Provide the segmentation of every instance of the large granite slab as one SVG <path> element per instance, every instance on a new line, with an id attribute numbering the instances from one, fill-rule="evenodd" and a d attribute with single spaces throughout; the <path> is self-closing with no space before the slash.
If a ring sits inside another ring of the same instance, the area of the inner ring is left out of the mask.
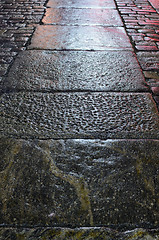
<path id="1" fill-rule="evenodd" d="M 4 227 L 8 224 L 28 227 L 32 226 L 57 226 L 61 227 L 70 226 L 74 227 L 103 226 L 101 225 L 131 228 L 135 226 L 142 227 L 156 227 L 159 223 L 159 180 L 158 176 L 159 166 L 159 141 L 155 140 L 101 140 L 97 139 L 93 140 L 88 139 L 56 140 L 29 140 L 0 138 L 0 202 L 1 206 L 0 211 L 0 222 Z"/>
<path id="2" fill-rule="evenodd" d="M 53 51 L 30 50 L 32 51 L 26 51 L 19 54 L 11 68 L 7 78 L 5 79 L 3 89 L 15 90 L 46 91 L 67 91 L 71 90 L 82 91 L 120 91 L 124 92 L 139 91 L 147 91 L 147 87 L 145 85 L 145 80 L 136 59 L 135 55 L 130 51 L 101 51 L 97 52 L 77 51 L 63 51 L 61 52 L 57 51 L 51 52 Z"/>
<path id="3" fill-rule="evenodd" d="M 49 227 L 33 228 L 16 228 L 8 227 L 4 227 L 0 229 L 0 240 L 6 240 L 10 239 L 19 240 L 21 239 L 26 240 L 32 240 L 39 239 L 44 240 L 42 239 L 49 240 L 71 240 L 69 239 L 78 240 L 90 239 L 93 240 L 97 239 L 100 240 L 129 240 L 127 239 L 136 240 L 158 240 L 159 238 L 159 230 L 157 229 L 144 229 L 140 228 L 129 231 L 128 230 L 123 232 L 121 231 L 116 231 L 116 230 L 104 227 L 86 228 L 53 228 Z"/>
<path id="4" fill-rule="evenodd" d="M 58 7 L 63 8 L 116 8 L 114 1 L 106 0 L 79 0 L 81 1 L 75 0 L 49 0 L 47 4 L 47 7 L 58 8 Z"/>
<path id="5" fill-rule="evenodd" d="M 123 26 L 123 24 L 119 14 L 117 10 L 111 9 L 90 9 L 84 8 L 86 9 L 62 8 L 56 8 L 58 9 L 51 8 L 47 8 L 45 15 L 42 21 L 45 24 L 64 25 L 91 25 L 114 26 Z"/>
<path id="6" fill-rule="evenodd" d="M 38 138 L 42 139 L 53 138 L 105 138 L 159 138 L 159 115 L 155 104 L 150 93 L 105 93 L 101 92 L 95 93 L 83 92 L 79 93 L 41 93 L 27 92 L 13 93 L 15 92 L 3 94 L 0 98 L 0 110 L 1 114 L 0 121 L 0 131 L 3 136 L 12 136 L 26 138 Z"/>
<path id="7" fill-rule="evenodd" d="M 31 45 L 27 48 L 32 49 L 39 49 L 62 50 L 66 49 L 69 50 L 106 50 L 111 49 L 116 50 L 114 49 L 127 50 L 133 50 L 129 39 L 123 27 L 113 27 L 91 26 L 71 26 L 49 25 L 39 25 L 36 29 L 31 40 Z"/>

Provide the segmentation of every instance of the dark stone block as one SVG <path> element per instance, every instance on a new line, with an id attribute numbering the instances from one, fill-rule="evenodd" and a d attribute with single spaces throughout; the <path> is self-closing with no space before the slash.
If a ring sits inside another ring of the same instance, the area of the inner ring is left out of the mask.
<path id="1" fill-rule="evenodd" d="M 6 139 L 2 138 L 0 144 L 1 167 L 0 172 L 0 206 L 1 224 L 14 224 L 30 226 L 40 225 L 43 226 L 85 226 L 116 225 L 143 226 L 147 225 L 155 227 L 159 224 L 159 207 L 158 203 L 159 193 L 159 181 L 158 177 L 159 165 L 159 157 L 158 153 L 159 141 L 151 140 L 107 140 L 103 141 L 99 140 L 54 140 L 42 141 L 34 140 L 30 141 L 24 140 Z"/>

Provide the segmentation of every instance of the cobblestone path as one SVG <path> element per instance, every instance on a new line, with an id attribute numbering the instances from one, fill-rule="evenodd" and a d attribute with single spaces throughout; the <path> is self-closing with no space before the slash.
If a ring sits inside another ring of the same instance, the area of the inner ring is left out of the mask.
<path id="1" fill-rule="evenodd" d="M 139 0 L 116 0 L 117 6 L 125 26 L 127 33 L 129 36 L 134 48 L 137 55 L 138 60 L 140 64 L 148 84 L 149 85 L 155 100 L 159 107 L 159 48 L 159 4 L 157 1 Z M 154 1 L 156 4 L 152 5 Z M 152 7 L 155 6 L 156 8 Z"/>

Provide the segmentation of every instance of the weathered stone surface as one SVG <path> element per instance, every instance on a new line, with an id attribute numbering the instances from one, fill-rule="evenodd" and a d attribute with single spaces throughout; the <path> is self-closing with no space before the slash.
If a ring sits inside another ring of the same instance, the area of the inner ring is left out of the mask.
<path id="1" fill-rule="evenodd" d="M 145 81 L 140 68 L 133 53 L 130 51 L 121 52 L 121 51 L 88 52 L 84 51 L 61 51 L 63 52 L 55 51 L 41 51 L 31 50 L 19 54 L 14 63 L 7 77 L 4 82 L 4 88 L 19 90 L 32 90 L 36 91 L 43 90 L 47 91 L 56 90 L 81 90 L 104 91 L 146 91 Z"/>
<path id="2" fill-rule="evenodd" d="M 1 138 L 0 141 L 0 201 L 1 205 L 0 212 L 0 224 L 19 224 L 27 226 L 33 225 L 74 226 L 83 226 L 116 225 L 125 225 L 130 227 L 134 225 L 142 226 L 146 225 L 156 227 L 159 223 L 159 180 L 158 176 L 159 166 L 159 141 L 155 140 L 97 140 L 99 139 L 91 140 L 78 139 L 66 140 L 29 140 Z"/>
<path id="3" fill-rule="evenodd" d="M 123 27 L 118 27 L 86 26 L 73 26 L 45 25 L 41 25 L 37 27 L 37 28 L 31 40 L 31 44 L 28 49 L 43 49 L 62 50 L 66 49 L 75 50 L 109 50 L 107 49 L 133 50 L 129 39 L 126 34 L 126 33 Z"/>
<path id="4" fill-rule="evenodd" d="M 42 239 L 48 240 L 52 239 L 57 240 L 71 240 L 69 239 L 78 240 L 87 239 L 96 240 L 94 239 L 103 240 L 129 240 L 127 239 L 136 240 L 158 240 L 159 238 L 159 230 L 148 230 L 140 228 L 129 231 L 122 232 L 107 228 L 101 227 L 95 228 L 77 228 L 73 229 L 69 228 L 19 228 L 1 228 L 0 231 L 0 240 L 6 240 L 10 239 L 19 240 L 21 239 L 26 240 L 32 240 L 39 239 L 44 240 Z"/>
<path id="5" fill-rule="evenodd" d="M 119 15 L 118 11 L 113 9 L 90 9 L 85 8 L 87 9 L 61 8 L 56 8 L 58 9 L 52 8 L 48 8 L 46 11 L 45 16 L 43 19 L 43 23 L 46 24 L 65 25 L 93 25 L 112 26 L 123 26 L 123 24 Z"/>
<path id="6" fill-rule="evenodd" d="M 49 0 L 49 2 L 47 4 L 48 7 L 58 8 L 57 7 L 71 8 L 69 7 L 74 8 L 116 8 L 114 1 L 106 0 L 102 1 L 104 0 L 93 0 L 95 1 L 89 0 L 79 0 L 81 1 L 73 0 Z"/>
<path id="7" fill-rule="evenodd" d="M 40 138 L 44 139 L 49 138 L 112 138 L 159 138 L 159 117 L 158 112 L 150 94 L 146 93 L 139 94 L 125 93 L 73 93 L 56 93 L 52 94 L 42 93 L 32 93 L 24 92 L 18 93 L 3 94 L 0 99 L 0 109 L 1 113 L 0 124 L 0 130 L 3 135 L 21 137 L 25 138 L 32 137 Z"/>
<path id="8" fill-rule="evenodd" d="M 143 70 L 148 71 L 155 70 L 159 70 L 159 52 L 139 52 L 138 54 L 137 52 L 137 57 L 139 61 L 139 63 L 140 63 Z"/>

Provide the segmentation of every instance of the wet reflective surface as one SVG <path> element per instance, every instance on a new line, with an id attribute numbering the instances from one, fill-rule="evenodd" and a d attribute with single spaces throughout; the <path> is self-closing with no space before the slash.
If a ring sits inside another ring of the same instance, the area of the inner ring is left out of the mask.
<path id="1" fill-rule="evenodd" d="M 91 25 L 116 26 L 123 26 L 123 24 L 119 15 L 117 11 L 112 9 L 113 10 L 105 9 L 84 9 L 64 8 L 56 8 L 58 9 L 52 8 L 48 8 L 45 14 L 46 15 L 43 19 L 43 23 L 45 24 L 70 25 Z"/>
<path id="2" fill-rule="evenodd" d="M 121 22 L 118 12 L 113 0 L 50 0 L 46 5 L 46 15 L 39 25 L 34 25 L 32 30 L 36 28 L 30 45 L 25 52 L 19 54 L 4 82 L 4 88 L 0 98 L 0 157 L 0 226 L 13 225 L 18 227 L 25 226 L 31 229 L 38 225 L 45 227 L 50 226 L 59 226 L 58 231 L 50 237 L 42 227 L 31 239 L 45 239 L 53 238 L 66 240 L 66 227 L 71 226 L 76 231 L 78 227 L 85 227 L 85 234 L 89 226 L 93 231 L 97 230 L 96 234 L 87 232 L 88 239 L 101 239 L 98 226 L 108 226 L 124 227 L 127 231 L 126 236 L 119 234 L 118 237 L 109 232 L 109 236 L 105 235 L 102 239 L 157 239 L 141 230 L 136 232 L 128 231 L 133 227 L 158 226 L 159 220 L 159 180 L 158 176 L 159 168 L 159 115 L 154 101 L 148 89 L 145 85 L 145 81 L 128 37 Z M 1 239 L 22 239 L 24 235 L 6 233 L 0 230 L 3 235 Z M 151 56 L 145 56 L 145 60 L 140 63 L 147 68 L 151 63 Z M 128 3 L 124 2 L 119 3 L 127 11 Z M 77 240 L 82 236 L 84 230 L 79 230 Z M 152 88 L 153 92 L 158 94 L 158 88 Z M 20 34 L 18 40 L 24 42 Z M 136 21 L 129 27 L 134 28 Z M 69 234 L 69 239 L 76 239 Z"/>
<path id="3" fill-rule="evenodd" d="M 81 1 L 75 0 L 49 0 L 48 4 L 46 5 L 49 7 L 66 7 L 71 8 L 69 7 L 73 8 L 71 7 L 78 8 L 116 8 L 114 1 L 106 0 L 79 0 Z"/>
<path id="4" fill-rule="evenodd" d="M 13 217 L 15 225 L 19 224 L 37 226 L 61 226 L 65 227 L 94 226 L 109 224 L 121 225 L 127 223 L 127 225 L 136 224 L 139 226 L 145 223 L 151 223 L 155 226 L 159 219 L 159 206 L 158 202 L 159 192 L 159 181 L 158 177 L 159 159 L 158 151 L 159 145 L 159 141 L 147 140 L 146 141 L 140 140 L 102 140 L 71 139 L 65 140 L 31 140 L 0 138 L 0 167 L 0 186 L 4 193 L 0 195 L 1 206 L 0 211 L 1 216 L 0 223 L 13 224 Z M 55 238 L 65 240 L 67 238 Z M 144 240 L 153 238 L 142 238 Z M 127 239 L 137 239 L 132 237 Z M 151 214 L 148 213 L 151 208 Z M 109 240 L 116 238 L 107 238 Z M 124 238 L 117 238 L 119 240 Z"/>
<path id="5" fill-rule="evenodd" d="M 120 27 L 105 27 L 97 26 L 99 27 L 89 26 L 59 26 L 41 25 L 37 27 L 37 28 L 33 36 L 29 49 L 43 49 L 62 50 L 66 49 L 75 50 L 101 50 L 116 49 L 125 50 L 127 49 L 132 50 L 131 44 L 129 39 L 126 34 L 124 28 Z"/>
<path id="6" fill-rule="evenodd" d="M 68 2 L 64 1 L 49 1 L 49 7 L 46 11 L 45 16 L 43 20 L 44 25 L 38 26 L 33 36 L 29 49 L 40 49 L 63 50 L 65 49 L 70 50 L 95 50 L 118 49 L 127 49 L 132 50 L 131 45 L 129 40 L 123 27 L 119 14 L 116 9 L 104 9 L 107 5 L 107 1 L 92 1 L 89 0 L 85 1 L 72 1 Z"/>
<path id="7" fill-rule="evenodd" d="M 48 91 L 125 91 L 148 91 L 145 81 L 134 54 L 130 51 L 97 51 L 99 52 L 91 51 L 57 51 L 31 50 L 20 54 L 13 65 L 8 76 L 5 81 L 6 88 L 10 90 L 16 89 L 20 90 L 41 91 L 43 90 Z"/>

